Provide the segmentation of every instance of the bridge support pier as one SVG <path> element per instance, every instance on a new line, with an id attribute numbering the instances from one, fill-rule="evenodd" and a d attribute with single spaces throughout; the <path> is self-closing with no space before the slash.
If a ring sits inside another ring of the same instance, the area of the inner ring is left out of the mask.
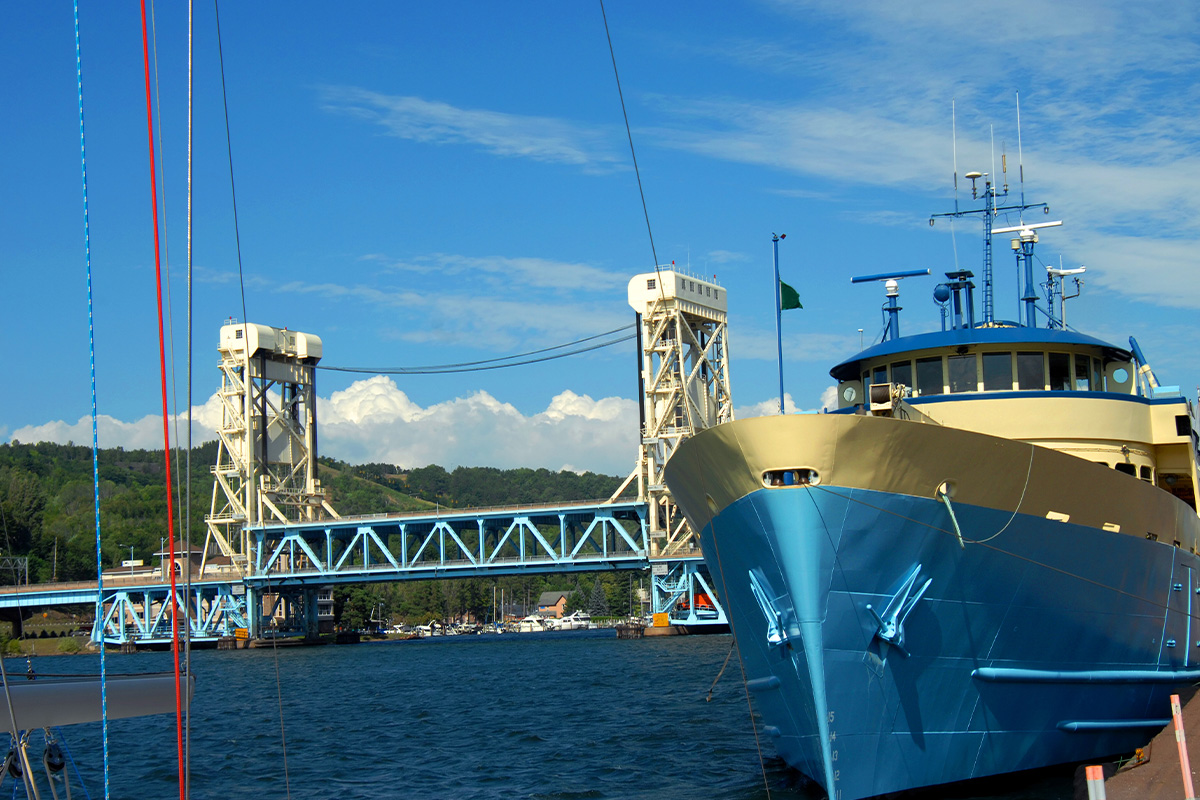
<path id="1" fill-rule="evenodd" d="M 20 608 L 9 608 L 0 610 L 0 621 L 6 621 L 11 623 L 12 627 L 12 639 L 20 639 L 23 635 L 23 620 L 24 614 Z"/>
<path id="2" fill-rule="evenodd" d="M 675 561 L 652 561 L 651 568 L 651 602 L 656 621 L 661 621 L 666 614 L 666 624 L 673 626 L 685 626 L 698 632 L 703 632 L 705 628 L 725 630 L 728 626 L 728 619 L 718 600 L 706 568 L 702 560 L 695 558 Z"/>
<path id="3" fill-rule="evenodd" d="M 260 638 L 262 634 L 262 623 L 263 619 L 261 591 L 257 587 L 246 584 L 246 611 L 248 635 L 251 640 Z"/>
<path id="4" fill-rule="evenodd" d="M 318 597 L 318 588 L 305 588 L 303 592 L 303 620 L 306 640 L 313 641 L 319 638 Z"/>

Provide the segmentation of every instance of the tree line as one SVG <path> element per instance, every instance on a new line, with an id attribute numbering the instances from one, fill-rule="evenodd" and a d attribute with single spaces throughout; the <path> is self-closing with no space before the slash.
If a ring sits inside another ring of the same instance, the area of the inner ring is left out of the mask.
<path id="1" fill-rule="evenodd" d="M 96 577 L 96 510 L 94 501 L 91 448 L 75 445 L 13 443 L 0 445 L 0 549 L 3 555 L 28 556 L 30 582 L 88 580 Z M 436 465 L 410 469 L 379 463 L 355 465 L 322 456 L 317 472 L 339 514 L 358 514 L 416 510 L 440 506 L 467 507 L 599 499 L 611 496 L 621 479 L 601 474 L 524 468 L 458 467 L 450 471 Z M 509 608 L 529 608 L 542 591 L 571 591 L 572 602 L 585 609 L 604 601 L 612 613 L 629 614 L 638 576 L 607 574 L 578 576 L 554 575 L 424 581 L 349 587 L 336 589 L 335 601 L 348 627 L 362 627 L 381 614 L 412 623 L 465 617 L 489 619 L 493 592 L 503 590 Z M 164 451 L 108 448 L 98 451 L 101 558 L 106 570 L 131 557 L 150 563 L 168 535 Z M 193 448 L 191 462 L 191 539 L 195 547 L 203 543 L 214 483 L 210 468 L 216 461 L 216 441 Z M 181 540 L 187 504 L 182 488 L 176 488 L 176 540 Z M 183 453 L 172 453 L 172 474 L 178 478 L 185 473 Z M 0 573 L 0 584 L 13 584 L 19 577 L 11 570 Z"/>

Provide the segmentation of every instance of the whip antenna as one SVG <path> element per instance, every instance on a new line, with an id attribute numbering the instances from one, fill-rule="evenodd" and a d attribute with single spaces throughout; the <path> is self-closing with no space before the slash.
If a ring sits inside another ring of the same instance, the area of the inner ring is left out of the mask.
<path id="1" fill-rule="evenodd" d="M 1020 186 L 1022 213 L 1020 218 L 1023 223 L 1023 208 L 1025 204 L 1023 166 L 1023 158 L 1021 134 L 1019 97 L 1019 91 L 1015 92 L 1016 98 L 1017 129 L 1018 137 L 1019 178 Z"/>
<path id="2" fill-rule="evenodd" d="M 952 151 L 954 176 L 953 181 L 954 190 L 955 208 L 956 214 L 959 210 L 958 197 L 957 164 L 956 129 L 956 116 L 955 101 L 952 97 Z"/>
<path id="3" fill-rule="evenodd" d="M 952 152 L 954 176 L 954 193 L 955 215 L 959 214 L 958 186 L 957 175 L 956 118 L 955 98 L 952 98 Z M 952 244 L 952 249 L 956 272 L 959 268 L 954 222 L 956 217 L 950 217 L 950 228 Z M 929 224 L 933 224 L 932 218 Z"/>

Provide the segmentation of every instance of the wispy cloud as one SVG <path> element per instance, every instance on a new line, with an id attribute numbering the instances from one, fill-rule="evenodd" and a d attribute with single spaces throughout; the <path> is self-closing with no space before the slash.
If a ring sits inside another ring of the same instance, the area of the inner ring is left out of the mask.
<path id="1" fill-rule="evenodd" d="M 479 349 L 502 352 L 568 342 L 620 327 L 630 322 L 618 303 L 611 302 L 615 289 L 610 286 L 598 294 L 586 281 L 578 286 L 578 294 L 567 300 L 546 299 L 521 282 L 502 292 L 479 293 L 477 283 L 451 279 L 430 287 L 402 288 L 380 282 L 374 285 L 292 281 L 273 287 L 274 294 L 295 294 L 317 296 L 326 301 L 353 301 L 362 310 L 365 305 L 386 313 L 381 323 L 381 333 L 389 339 L 414 343 L 463 344 Z M 393 313 L 397 308 L 406 311 L 401 317 Z"/>
<path id="2" fill-rule="evenodd" d="M 1002 153 L 1008 153 L 1008 183 L 1018 184 L 1015 91 L 1021 89 L 1024 167 L 1028 191 L 1053 201 L 1055 215 L 1069 222 L 1052 240 L 1090 263 L 1095 283 L 1132 296 L 1190 308 L 1200 307 L 1200 281 L 1194 273 L 1194 253 L 1200 246 L 1195 220 L 1200 217 L 1200 156 L 1194 110 L 1200 99 L 1199 7 L 1157 1 L 1149 8 L 1114 2 L 1049 7 L 1033 0 L 1019 0 L 1002 15 L 982 14 L 978 8 L 949 0 L 900 5 L 876 0 L 850 5 L 829 0 L 775 0 L 773 9 L 802 20 L 812 37 L 794 45 L 765 40 L 715 38 L 692 46 L 741 69 L 803 78 L 803 89 L 782 98 L 654 96 L 650 101 L 666 116 L 645 134 L 661 146 L 849 187 L 871 186 L 946 194 L 952 173 L 950 104 L 956 99 L 959 176 L 968 169 L 999 172 Z M 904 215 L 866 213 L 861 219 L 884 225 L 920 224 Z M 790 188 L 772 193 L 805 197 L 816 190 Z"/>
<path id="3" fill-rule="evenodd" d="M 826 333 L 807 333 L 802 336 L 788 335 L 784 342 L 784 359 L 786 363 L 814 363 L 822 365 L 832 365 L 858 351 L 858 337 Z M 730 357 L 738 360 L 764 360 L 774 362 L 778 359 L 778 343 L 774 332 L 746 329 L 744 325 L 734 329 L 732 325 L 729 335 Z M 804 312 L 795 311 L 787 313 L 800 314 Z"/>
<path id="4" fill-rule="evenodd" d="M 628 279 L 627 275 L 608 272 L 586 264 L 529 257 L 510 257 L 498 256 L 476 257 L 451 254 L 436 253 L 398 260 L 391 260 L 378 255 L 364 257 L 384 264 L 389 270 L 456 277 L 468 276 L 474 281 L 485 280 L 490 284 L 512 290 L 527 287 L 562 290 L 575 290 L 618 289 L 624 287 Z"/>
<path id="5" fill-rule="evenodd" d="M 614 139 L 609 131 L 590 129 L 556 118 L 519 115 L 488 110 L 459 108 L 447 103 L 410 96 L 391 95 L 351 86 L 318 86 L 321 107 L 325 110 L 370 122 L 383 128 L 388 135 L 423 143 L 473 145 L 498 156 L 526 158 L 541 162 L 577 166 L 587 172 L 604 173 L 623 168 L 624 158 L 613 144 Z"/>
<path id="6" fill-rule="evenodd" d="M 753 257 L 746 253 L 723 250 L 714 250 L 707 253 L 706 257 L 710 263 L 720 265 L 734 263 L 744 263 L 752 261 Z"/>

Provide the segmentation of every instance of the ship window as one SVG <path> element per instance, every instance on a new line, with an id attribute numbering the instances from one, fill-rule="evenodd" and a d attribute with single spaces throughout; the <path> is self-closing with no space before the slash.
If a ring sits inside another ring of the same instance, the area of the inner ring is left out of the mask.
<path id="1" fill-rule="evenodd" d="M 1070 356 L 1065 353 L 1057 353 L 1053 352 L 1048 354 L 1049 378 L 1049 388 L 1053 391 L 1065 391 L 1070 389 Z"/>
<path id="2" fill-rule="evenodd" d="M 917 395 L 942 395 L 942 362 L 941 357 L 932 357 L 932 359 L 917 359 Z"/>
<path id="3" fill-rule="evenodd" d="M 1074 389 L 1078 391 L 1090 391 L 1092 388 L 1089 377 L 1088 357 L 1076 354 L 1075 359 L 1075 376 Z"/>
<path id="4" fill-rule="evenodd" d="M 235 339 L 242 339 L 243 337 L 243 330 L 239 328 L 236 332 Z"/>
<path id="5" fill-rule="evenodd" d="M 916 374 L 918 394 L 922 396 L 927 395 L 937 395 L 943 393 L 943 379 L 941 357 L 921 359 L 916 360 Z"/>
<path id="6" fill-rule="evenodd" d="M 1018 388 L 1022 390 L 1043 390 L 1045 386 L 1044 367 L 1043 368 L 1044 354 L 1039 352 L 1017 352 L 1017 366 Z"/>
<path id="7" fill-rule="evenodd" d="M 1175 419 L 1177 435 L 1182 436 L 1188 436 L 1191 432 L 1191 428 L 1189 418 L 1187 415 L 1176 415 Z"/>
<path id="8" fill-rule="evenodd" d="M 978 381 L 975 354 L 969 355 L 951 355 L 947 359 L 950 393 L 956 393 L 978 391 Z"/>
<path id="9" fill-rule="evenodd" d="M 705 292 L 706 296 L 711 296 L 712 292 L 711 291 L 711 287 L 705 287 Z"/>
<path id="10" fill-rule="evenodd" d="M 872 375 L 872 384 L 883 384 L 888 383 L 887 372 L 887 368 L 885 364 L 874 368 Z"/>
<path id="11" fill-rule="evenodd" d="M 1092 386 L 1095 391 L 1104 391 L 1102 362 L 1096 358 L 1090 359 L 1092 367 Z"/>
<path id="12" fill-rule="evenodd" d="M 1011 353 L 982 353 L 982 366 L 984 386 L 985 391 L 1007 391 L 1012 389 L 1013 382 Z"/>
<path id="13" fill-rule="evenodd" d="M 912 387 L 912 364 L 908 361 L 892 363 L 891 368 L 892 383 L 908 387 Z"/>
<path id="14" fill-rule="evenodd" d="M 1144 465 L 1140 467 L 1140 478 L 1145 481 L 1153 482 L 1152 473 L 1152 468 Z"/>
<path id="15" fill-rule="evenodd" d="M 715 289 L 714 292 L 714 300 L 719 300 L 719 289 Z"/>
<path id="16" fill-rule="evenodd" d="M 1126 474 L 1136 477 L 1137 473 L 1135 465 L 1127 463 L 1119 463 L 1114 466 L 1117 470 Z"/>
<path id="17" fill-rule="evenodd" d="M 651 290 L 656 288 L 656 279 L 647 279 L 647 290 Z"/>

